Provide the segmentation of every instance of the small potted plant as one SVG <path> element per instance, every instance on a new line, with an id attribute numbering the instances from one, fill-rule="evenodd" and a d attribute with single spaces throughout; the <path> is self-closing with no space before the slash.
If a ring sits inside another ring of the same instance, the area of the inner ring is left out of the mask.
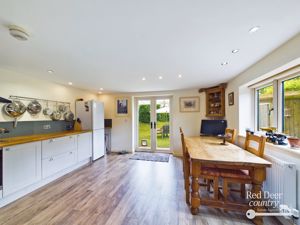
<path id="1" fill-rule="evenodd" d="M 300 148 L 300 138 L 294 137 L 288 137 L 288 141 L 291 147 L 294 148 Z"/>

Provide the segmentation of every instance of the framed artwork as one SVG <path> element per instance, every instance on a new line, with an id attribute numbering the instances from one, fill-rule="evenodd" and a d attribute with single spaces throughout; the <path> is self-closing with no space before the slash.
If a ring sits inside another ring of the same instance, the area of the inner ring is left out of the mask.
<path id="1" fill-rule="evenodd" d="M 117 98 L 116 99 L 116 116 L 128 116 L 129 112 L 129 98 L 125 97 L 119 97 Z"/>
<path id="2" fill-rule="evenodd" d="M 229 106 L 234 105 L 234 92 L 232 92 L 228 94 L 228 100 Z"/>
<path id="3" fill-rule="evenodd" d="M 180 112 L 199 112 L 200 110 L 200 98 L 197 96 L 193 97 L 180 97 L 179 102 L 180 108 Z"/>

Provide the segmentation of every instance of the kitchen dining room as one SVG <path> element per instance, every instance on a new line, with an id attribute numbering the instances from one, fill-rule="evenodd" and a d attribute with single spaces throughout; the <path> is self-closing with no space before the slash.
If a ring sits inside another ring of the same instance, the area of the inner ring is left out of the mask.
<path id="1" fill-rule="evenodd" d="M 0 6 L 0 225 L 93 224 L 105 225 L 230 224 L 300 224 L 300 103 L 300 31 L 299 2 L 294 0 L 280 1 L 231 1 L 222 2 L 205 0 L 196 2 L 172 1 L 127 2 L 79 1 L 28 1 L 2 0 Z"/>

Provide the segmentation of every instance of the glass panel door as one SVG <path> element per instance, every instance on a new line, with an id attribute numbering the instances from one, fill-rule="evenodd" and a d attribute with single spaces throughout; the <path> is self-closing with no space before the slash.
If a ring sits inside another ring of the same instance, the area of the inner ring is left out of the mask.
<path id="1" fill-rule="evenodd" d="M 151 150 L 151 141 L 152 137 L 151 132 L 152 132 L 151 125 L 151 107 L 151 99 L 142 99 L 137 101 L 137 127 L 138 145 L 138 149 L 143 150 Z"/>
<path id="2" fill-rule="evenodd" d="M 138 98 L 136 101 L 136 126 L 137 134 L 136 139 L 137 143 L 136 146 L 138 151 L 153 151 L 160 150 L 164 151 L 166 150 L 170 150 L 170 105 L 171 101 L 170 98 L 162 97 L 149 97 L 145 98 Z"/>
<path id="3" fill-rule="evenodd" d="M 164 99 L 156 99 L 156 148 L 162 150 L 169 150 L 170 148 L 170 99 L 166 98 Z"/>

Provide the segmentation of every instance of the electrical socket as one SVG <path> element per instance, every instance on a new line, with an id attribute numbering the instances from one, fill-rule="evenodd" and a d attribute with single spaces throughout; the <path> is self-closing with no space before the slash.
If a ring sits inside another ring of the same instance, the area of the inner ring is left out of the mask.
<path id="1" fill-rule="evenodd" d="M 51 125 L 49 124 L 45 124 L 47 125 L 43 125 L 43 129 L 44 129 L 46 130 L 51 129 Z"/>

